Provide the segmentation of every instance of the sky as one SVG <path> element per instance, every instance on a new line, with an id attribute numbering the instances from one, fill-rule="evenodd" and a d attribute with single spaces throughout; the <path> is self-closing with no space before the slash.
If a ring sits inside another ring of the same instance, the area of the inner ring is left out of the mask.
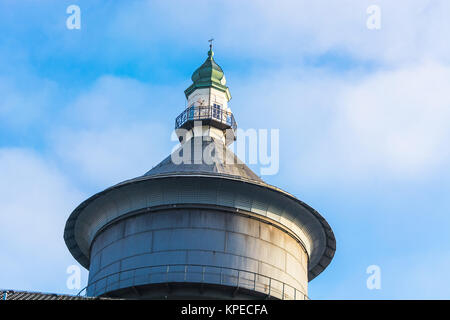
<path id="1" fill-rule="evenodd" d="M 185 107 L 184 90 L 191 84 L 190 75 L 206 58 L 209 38 L 214 37 L 215 60 L 224 70 L 232 97 L 230 106 L 241 129 L 279 129 L 279 171 L 274 175 L 261 176 L 267 182 L 289 192 L 319 211 L 332 226 L 337 242 L 337 251 L 330 266 L 309 284 L 310 299 L 450 299 L 450 155 L 449 151 L 450 131 L 450 21 L 450 2 L 445 0 L 237 1 L 94 1 L 26 1 L 2 0 L 0 7 L 0 288 L 76 294 L 79 290 L 67 288 L 68 267 L 77 264 L 62 241 L 65 221 L 76 206 L 91 195 L 121 181 L 144 174 L 168 155 L 175 145 L 171 138 L 175 118 Z M 81 10 L 81 29 L 68 29 L 66 8 L 75 3 Z M 369 29 L 366 23 L 371 16 L 366 10 L 374 4 L 380 9 L 380 29 Z M 369 289 L 367 268 L 374 265 L 380 269 L 380 289 Z M 82 288 L 87 282 L 87 271 L 82 269 Z M 260 166 L 252 165 L 258 175 Z"/>

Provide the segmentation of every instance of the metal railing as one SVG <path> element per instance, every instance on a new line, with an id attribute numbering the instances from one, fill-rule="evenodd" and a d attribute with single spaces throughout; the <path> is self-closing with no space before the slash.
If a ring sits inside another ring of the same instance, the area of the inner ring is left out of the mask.
<path id="1" fill-rule="evenodd" d="M 212 120 L 223 124 L 230 127 L 234 130 L 236 130 L 237 126 L 236 122 L 232 113 L 215 106 L 191 106 L 183 111 L 175 120 L 175 129 L 179 128 L 189 121 L 202 120 Z"/>
<path id="2" fill-rule="evenodd" d="M 119 271 L 97 279 L 81 290 L 77 295 L 81 295 L 84 291 L 86 296 L 89 290 L 91 295 L 96 296 L 112 291 L 123 288 L 149 284 L 177 282 L 189 282 L 209 284 L 217 284 L 250 290 L 266 295 L 266 298 L 276 298 L 284 300 L 310 300 L 303 292 L 288 284 L 276 279 L 263 275 L 254 272 L 232 268 L 205 265 L 185 264 L 174 264 L 172 265 L 162 265 L 141 267 Z"/>

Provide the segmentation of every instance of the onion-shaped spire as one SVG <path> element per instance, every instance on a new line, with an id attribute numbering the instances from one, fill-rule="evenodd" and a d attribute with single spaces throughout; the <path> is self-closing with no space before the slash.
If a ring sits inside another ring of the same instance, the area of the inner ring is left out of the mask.
<path id="1" fill-rule="evenodd" d="M 191 77 L 193 83 L 185 91 L 186 98 L 187 97 L 198 88 L 209 88 L 211 87 L 226 93 L 228 101 L 232 98 L 226 85 L 226 80 L 222 69 L 215 61 L 213 57 L 214 53 L 212 49 L 212 45 L 210 45 L 210 49 L 208 52 L 208 56 L 204 62 L 200 67 L 195 70 Z"/>

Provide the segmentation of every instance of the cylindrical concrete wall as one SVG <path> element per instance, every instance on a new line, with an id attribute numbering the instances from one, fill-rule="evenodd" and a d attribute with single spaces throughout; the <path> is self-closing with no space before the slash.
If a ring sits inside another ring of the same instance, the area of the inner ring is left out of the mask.
<path id="1" fill-rule="evenodd" d="M 307 293 L 308 273 L 308 256 L 302 245 L 280 226 L 272 225 L 269 219 L 264 217 L 256 218 L 252 216 L 238 213 L 206 208 L 178 208 L 142 213 L 122 218 L 99 232 L 92 243 L 90 254 L 90 268 L 87 295 L 104 295 L 125 288 L 165 283 L 201 283 L 207 285 L 238 287 L 280 298 L 295 299 L 304 299 Z"/>

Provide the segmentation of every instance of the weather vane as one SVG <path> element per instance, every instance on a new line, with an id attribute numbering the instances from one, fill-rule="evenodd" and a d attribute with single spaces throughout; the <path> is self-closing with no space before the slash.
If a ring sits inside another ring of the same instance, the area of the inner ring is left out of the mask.
<path id="1" fill-rule="evenodd" d="M 210 48 L 212 51 L 212 46 L 214 39 L 215 38 L 212 38 L 207 41 L 210 43 Z"/>

